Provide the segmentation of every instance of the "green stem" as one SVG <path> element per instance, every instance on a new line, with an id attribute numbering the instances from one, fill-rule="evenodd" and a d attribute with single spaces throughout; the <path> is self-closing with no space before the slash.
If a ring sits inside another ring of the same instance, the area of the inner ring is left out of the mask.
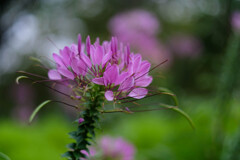
<path id="1" fill-rule="evenodd" d="M 86 155 L 81 152 L 85 150 L 85 151 L 89 152 L 88 147 L 91 143 L 95 136 L 95 131 L 96 125 L 99 121 L 99 117 L 100 113 L 98 110 L 102 105 L 104 98 L 103 94 L 101 94 L 100 88 L 95 88 L 93 87 L 88 93 L 87 97 L 88 99 L 87 106 L 86 110 L 81 113 L 81 117 L 85 120 L 83 122 L 79 124 L 77 130 L 69 133 L 71 137 L 75 140 L 75 142 L 68 145 L 69 151 L 64 154 L 63 156 L 68 158 L 70 160 L 78 160 L 82 158 L 86 158 Z"/>

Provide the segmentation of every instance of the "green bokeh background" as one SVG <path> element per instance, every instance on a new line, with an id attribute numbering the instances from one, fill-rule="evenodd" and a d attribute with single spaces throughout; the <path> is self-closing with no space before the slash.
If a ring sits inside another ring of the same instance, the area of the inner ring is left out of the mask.
<path id="1" fill-rule="evenodd" d="M 72 123 L 76 118 L 76 114 L 68 110 L 64 106 L 56 104 L 49 104 L 40 111 L 33 123 L 29 124 L 26 119 L 19 119 L 14 112 L 17 105 L 15 94 L 16 90 L 15 78 L 21 74 L 15 72 L 22 70 L 46 76 L 46 72 L 34 67 L 35 63 L 29 60 L 29 56 L 39 57 L 47 66 L 50 62 L 41 54 L 36 50 L 25 51 L 26 44 L 20 49 L 11 52 L 10 58 L 5 60 L 6 54 L 5 49 L 15 45 L 11 39 L 14 34 L 8 30 L 18 22 L 22 15 L 31 15 L 38 19 L 40 36 L 34 37 L 34 49 L 47 40 L 46 36 L 52 38 L 54 43 L 61 46 L 59 39 L 71 39 L 70 42 L 76 42 L 77 33 L 82 33 L 83 40 L 89 34 L 92 40 L 99 36 L 101 40 L 108 40 L 111 36 L 108 26 L 109 19 L 119 13 L 139 9 L 147 10 L 156 16 L 161 25 L 161 32 L 154 36 L 166 47 L 170 37 L 179 33 L 195 36 L 202 42 L 203 48 L 200 56 L 194 59 L 172 55 L 171 65 L 167 68 L 161 67 L 151 73 L 154 78 L 151 88 L 165 87 L 170 89 L 178 96 L 180 107 L 191 117 L 196 127 L 194 131 L 183 116 L 171 110 L 163 110 L 130 114 L 119 113 L 105 114 L 101 116 L 101 128 L 97 130 L 96 141 L 103 136 L 122 137 L 135 146 L 136 150 L 135 160 L 240 160 L 240 91 L 240 74 L 239 70 L 240 54 L 240 34 L 231 28 L 231 17 L 233 12 L 240 10 L 240 2 L 236 0 L 174 0 L 170 1 L 164 0 L 130 0 L 126 1 L 112 0 L 83 0 L 41 1 L 27 0 L 23 2 L 15 0 L 2 0 L 0 6 L 0 54 L 1 64 L 11 62 L 11 58 L 17 59 L 14 66 L 0 65 L 0 152 L 6 154 L 13 160 L 58 160 L 66 150 L 66 145 L 72 141 L 67 133 L 74 130 L 76 126 Z M 28 98 L 32 100 L 30 108 L 31 111 L 44 100 L 60 98 L 46 88 L 38 85 L 31 85 L 29 81 L 21 80 L 21 84 L 31 86 L 33 97 Z M 158 96 L 145 99 L 138 102 L 146 108 L 158 108 L 151 102 L 162 102 L 173 104 L 171 100 L 159 94 Z M 43 45 L 39 52 L 45 51 Z M 64 24 L 69 24 L 66 28 Z"/>

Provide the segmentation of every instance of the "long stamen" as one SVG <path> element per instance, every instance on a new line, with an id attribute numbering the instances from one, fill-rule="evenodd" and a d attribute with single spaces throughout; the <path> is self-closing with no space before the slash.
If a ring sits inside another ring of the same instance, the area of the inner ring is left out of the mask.
<path id="1" fill-rule="evenodd" d="M 166 60 L 162 62 L 151 69 L 147 72 L 140 76 L 135 79 L 136 80 L 144 76 L 152 71 L 161 65 L 167 62 L 169 60 Z"/>
<path id="2" fill-rule="evenodd" d="M 45 79 L 49 79 L 45 77 L 40 75 L 34 74 L 29 72 L 21 71 L 17 71 L 17 73 L 21 73 L 29 75 L 40 78 Z"/>
<path id="3" fill-rule="evenodd" d="M 57 100 L 53 100 L 52 102 L 55 102 L 63 104 L 69 106 L 73 108 L 78 109 L 78 107 L 73 105 L 69 104 L 68 103 Z"/>
<path id="4" fill-rule="evenodd" d="M 46 38 L 59 50 L 60 50 L 54 42 L 48 37 Z"/>
<path id="5" fill-rule="evenodd" d="M 158 93 L 154 94 L 148 95 L 140 99 L 134 99 L 132 100 L 120 102 L 123 103 L 127 103 L 136 101 L 144 99 L 150 97 L 155 96 L 163 93 Z M 134 97 L 143 96 L 144 95 L 142 95 L 139 95 L 137 96 Z M 124 100 L 128 98 L 127 96 L 125 99 L 120 99 L 123 100 Z M 131 98 L 135 98 L 133 97 L 131 97 Z M 130 98 L 130 97 L 129 97 L 129 98 Z"/>
<path id="6" fill-rule="evenodd" d="M 42 83 L 40 83 L 36 82 L 35 84 L 39 84 L 50 89 L 59 93 L 69 98 L 71 98 L 71 96 L 69 96 L 69 95 L 58 90 L 49 86 Z M 35 80 L 31 78 L 28 77 L 27 79 L 29 79 L 34 82 L 32 83 L 34 84 Z"/>
<path id="7" fill-rule="evenodd" d="M 48 70 L 50 69 L 45 66 L 37 64 L 37 65 L 34 66 L 39 67 L 46 70 Z"/>

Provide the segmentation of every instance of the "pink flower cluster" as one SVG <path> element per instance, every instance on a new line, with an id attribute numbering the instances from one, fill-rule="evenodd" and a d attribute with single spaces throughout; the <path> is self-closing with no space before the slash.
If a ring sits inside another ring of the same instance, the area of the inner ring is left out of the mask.
<path id="1" fill-rule="evenodd" d="M 107 137 L 103 137 L 100 142 L 100 146 L 103 152 L 103 156 L 107 158 L 114 158 L 122 160 L 133 160 L 134 158 L 135 150 L 133 146 L 121 138 L 116 138 L 116 139 L 109 137 L 105 136 Z"/>
<path id="2" fill-rule="evenodd" d="M 114 138 L 107 136 L 105 136 L 101 138 L 98 144 L 98 146 L 94 147 L 90 147 L 89 151 L 90 153 L 89 155 L 89 153 L 85 151 L 80 151 L 83 153 L 87 155 L 87 157 L 91 159 L 92 158 L 98 157 L 102 159 L 122 160 L 134 160 L 135 150 L 134 146 L 121 138 Z"/>
<path id="3" fill-rule="evenodd" d="M 102 85 L 105 89 L 105 96 L 108 101 L 118 100 L 123 94 L 133 98 L 140 99 L 146 96 L 148 92 L 146 88 L 152 81 L 152 77 L 148 75 L 149 70 L 151 66 L 149 62 L 145 60 L 142 60 L 142 56 L 138 54 L 131 53 L 129 46 L 125 46 L 121 43 L 118 43 L 118 39 L 114 37 L 109 41 L 104 41 L 101 45 L 98 38 L 92 45 L 88 35 L 85 45 L 81 40 L 81 36 L 79 34 L 78 39 L 78 44 L 73 44 L 69 46 L 64 47 L 64 49 L 60 50 L 60 55 L 53 53 L 53 58 L 56 63 L 56 69 L 49 70 L 48 75 L 50 80 L 54 80 L 75 83 L 79 86 L 79 84 L 84 85 L 89 85 L 89 83 L 93 83 L 97 85 Z"/>
<path id="4" fill-rule="evenodd" d="M 169 43 L 169 47 L 172 52 L 173 53 L 177 56 L 183 58 L 196 58 L 200 56 L 203 49 L 203 45 L 200 40 L 196 37 L 192 35 L 185 34 L 181 34 L 179 33 L 171 37 L 170 38 Z"/>
<path id="5" fill-rule="evenodd" d="M 109 29 L 112 35 L 117 36 L 120 41 L 130 43 L 131 47 L 142 54 L 145 58 L 156 64 L 159 64 L 159 62 L 166 59 L 170 60 L 171 56 L 168 50 L 163 43 L 158 40 L 157 35 L 160 31 L 160 23 L 157 17 L 152 14 L 151 12 L 144 10 L 140 9 L 136 9 L 134 10 L 127 11 L 125 12 L 119 13 L 111 18 L 109 22 Z"/>

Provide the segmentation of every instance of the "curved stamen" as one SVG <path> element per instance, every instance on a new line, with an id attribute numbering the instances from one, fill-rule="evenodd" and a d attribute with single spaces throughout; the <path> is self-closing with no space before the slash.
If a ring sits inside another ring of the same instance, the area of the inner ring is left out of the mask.
<path id="1" fill-rule="evenodd" d="M 34 74 L 29 72 L 21 71 L 17 71 L 17 73 L 21 73 L 33 76 L 44 79 L 49 79 L 45 77 L 40 75 Z"/>
<path id="2" fill-rule="evenodd" d="M 151 69 L 147 72 L 140 76 L 135 79 L 136 80 L 144 76 L 152 71 L 161 65 L 167 62 L 169 60 L 166 60 L 162 62 L 157 65 Z"/>

